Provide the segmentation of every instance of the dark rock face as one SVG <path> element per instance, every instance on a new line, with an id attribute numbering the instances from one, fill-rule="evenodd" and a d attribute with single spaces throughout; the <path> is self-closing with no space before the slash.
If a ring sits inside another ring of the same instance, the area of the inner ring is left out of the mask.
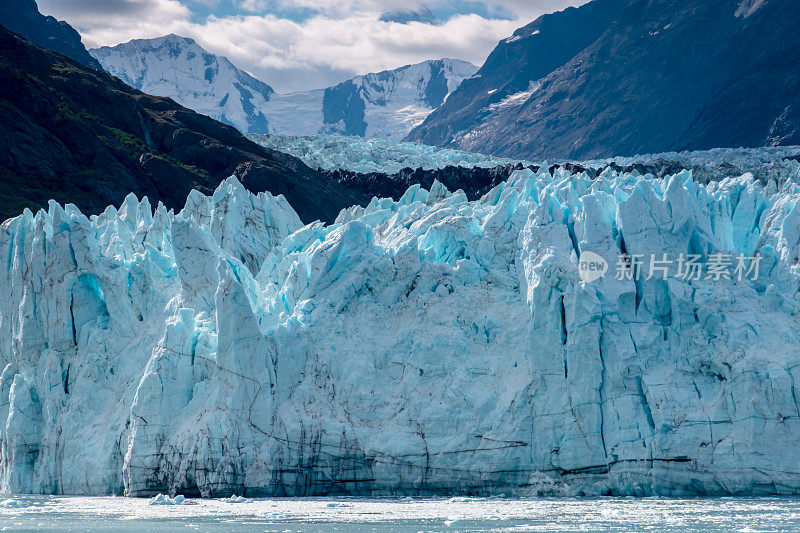
<path id="1" fill-rule="evenodd" d="M 764 139 L 763 144 L 774 146 L 800 144 L 800 43 L 789 49 L 765 57 L 720 87 L 697 114 L 682 137 L 679 148 L 711 148 L 714 142 L 718 142 L 723 146 L 754 146 L 753 140 Z M 713 136 L 718 131 L 721 138 Z"/>
<path id="2" fill-rule="evenodd" d="M 366 206 L 373 197 L 400 199 L 410 186 L 419 184 L 423 188 L 430 190 L 435 180 L 440 182 L 452 192 L 461 189 L 470 201 L 478 200 L 496 186 L 510 178 L 514 171 L 527 168 L 537 173 L 543 168 L 537 165 L 525 166 L 519 163 L 515 165 L 498 166 L 493 168 L 470 168 L 450 166 L 430 170 L 406 168 L 395 174 L 371 173 L 366 174 L 344 170 L 319 170 L 339 185 L 349 190 L 358 200 L 359 205 Z M 593 179 L 610 170 L 623 174 L 634 173 L 662 178 L 676 174 L 684 170 L 691 170 L 696 179 L 702 183 L 740 176 L 746 172 L 752 172 L 755 178 L 766 186 L 768 180 L 759 169 L 727 162 L 716 165 L 696 164 L 661 157 L 652 161 L 622 165 L 615 162 L 598 162 L 582 164 L 569 162 L 549 165 L 546 169 L 551 175 L 561 168 L 573 175 L 585 172 Z M 789 156 L 784 159 L 798 160 L 799 156 Z"/>
<path id="3" fill-rule="evenodd" d="M 444 63 L 441 59 L 436 61 L 431 61 L 431 78 L 426 87 L 425 94 L 425 103 L 432 108 L 436 108 L 442 104 L 449 93 L 448 86 L 448 81 L 444 71 Z"/>
<path id="4" fill-rule="evenodd" d="M 343 124 L 342 133 L 347 135 L 364 136 L 366 131 L 367 125 L 365 121 L 365 103 L 360 94 L 358 88 L 351 79 L 332 87 L 326 88 L 323 97 L 323 123 L 332 125 L 339 123 Z"/>
<path id="5" fill-rule="evenodd" d="M 736 0 L 595 0 L 583 6 L 544 16 L 499 44 L 475 78 L 466 81 L 448 98 L 447 102 L 409 135 L 410 140 L 512 157 L 578 159 L 716 147 L 800 144 L 800 33 L 796 29 L 800 16 L 800 3 L 795 0 L 767 0 L 761 3 Z"/>
<path id="6" fill-rule="evenodd" d="M 56 20 L 53 16 L 46 16 L 40 13 L 35 0 L 0 0 L 0 25 L 24 37 L 38 46 L 59 52 L 73 59 L 83 65 L 98 69 L 102 69 L 101 65 L 86 50 L 77 31 L 65 22 Z"/>
<path id="7" fill-rule="evenodd" d="M 464 80 L 441 107 L 435 110 L 424 122 L 410 133 L 408 139 L 442 146 L 454 146 L 454 137 L 478 124 L 482 118 L 488 115 L 490 107 L 499 103 L 509 96 L 527 89 L 531 81 L 543 78 L 557 68 L 562 66 L 606 31 L 616 15 L 628 0 L 596 0 L 579 8 L 569 8 L 561 12 L 545 15 L 518 30 L 510 37 L 500 42 L 474 77 Z"/>
<path id="8" fill-rule="evenodd" d="M 406 169 L 394 175 L 312 170 L 294 157 L 262 147 L 246 139 L 233 128 L 182 107 L 170 100 L 141 93 L 106 73 L 81 66 L 62 55 L 42 49 L 0 28 L 0 118 L 0 145 L 8 148 L 0 151 L 0 219 L 18 216 L 24 208 L 43 208 L 51 198 L 61 203 L 74 203 L 86 213 L 98 213 L 110 205 L 119 205 L 129 192 L 180 210 L 192 187 L 210 195 L 222 179 L 235 174 L 249 190 L 283 194 L 306 223 L 318 219 L 331 223 L 340 210 L 355 204 L 366 205 L 373 196 L 399 198 L 410 186 L 418 183 L 429 189 L 436 178 L 451 190 L 464 189 L 474 200 L 508 177 L 516 166 L 489 169 L 452 167 L 430 171 Z"/>
<path id="9" fill-rule="evenodd" d="M 471 201 L 478 199 L 494 187 L 509 178 L 514 171 L 523 168 L 522 165 L 508 165 L 487 169 L 449 166 L 439 169 L 427 170 L 406 168 L 395 174 L 371 173 L 365 174 L 344 170 L 322 171 L 333 180 L 350 190 L 359 198 L 358 203 L 363 206 L 367 205 L 372 197 L 399 199 L 410 186 L 418 184 L 429 190 L 436 179 L 452 191 L 462 189 Z M 532 168 L 538 171 L 538 166 Z"/>
<path id="10" fill-rule="evenodd" d="M 86 213 L 97 213 L 109 205 L 119 205 L 127 194 L 147 195 L 153 204 L 161 200 L 167 207 L 180 209 L 192 187 L 209 195 L 222 179 L 237 173 L 252 190 L 284 194 L 304 221 L 333 220 L 340 210 L 357 202 L 354 194 L 291 156 L 261 147 L 248 140 L 233 128 L 184 108 L 169 99 L 146 95 L 101 71 L 85 67 L 60 54 L 42 49 L 0 27 L 0 137 L 0 219 L 16 216 L 25 208 L 42 208 L 51 198 L 61 203 L 74 203 Z"/>

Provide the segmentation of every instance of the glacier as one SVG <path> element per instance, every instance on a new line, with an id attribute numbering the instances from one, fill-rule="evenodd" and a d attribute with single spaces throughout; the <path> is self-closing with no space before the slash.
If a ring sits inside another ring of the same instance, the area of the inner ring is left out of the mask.
<path id="1" fill-rule="evenodd" d="M 87 218 L 71 204 L 23 214 L 0 225 L 0 251 L 5 260 L 0 279 L 0 490 L 31 493 L 215 496 L 423 495 L 430 494 L 523 495 L 703 495 L 800 493 L 800 446 L 798 294 L 800 271 L 800 162 L 786 158 L 753 163 L 753 171 L 699 182 L 688 169 L 661 176 L 606 169 L 596 176 L 563 168 L 522 169 L 476 202 L 435 182 L 429 191 L 413 185 L 400 200 L 380 199 L 342 211 L 334 224 L 303 224 L 283 197 L 250 193 L 232 176 L 210 198 L 194 191 L 179 214 L 130 195 L 121 206 Z M 588 284 L 578 278 L 578 257 L 590 250 L 613 264 L 623 251 L 627 254 L 697 253 L 707 261 L 715 252 L 761 254 L 761 276 L 751 280 L 618 279 L 610 275 Z"/>
<path id="2" fill-rule="evenodd" d="M 325 170 L 343 169 L 363 173 L 382 173 L 395 174 L 406 168 L 430 170 L 452 166 L 490 168 L 498 166 L 520 163 L 527 165 L 532 164 L 521 160 L 501 158 L 476 153 L 436 147 L 419 143 L 401 142 L 383 138 L 366 138 L 336 134 L 322 134 L 310 136 L 295 136 L 275 134 L 251 134 L 249 138 L 262 146 L 290 154 L 300 159 L 312 168 L 321 168 Z"/>
<path id="3" fill-rule="evenodd" d="M 299 136 L 311 136 L 319 134 L 341 134 L 373 138 L 402 139 L 415 127 L 423 122 L 464 80 L 474 75 L 479 68 L 466 61 L 444 58 L 403 66 L 395 69 L 359 75 L 330 87 L 274 95 L 263 109 L 269 121 L 268 131 L 250 131 L 254 133 Z"/>

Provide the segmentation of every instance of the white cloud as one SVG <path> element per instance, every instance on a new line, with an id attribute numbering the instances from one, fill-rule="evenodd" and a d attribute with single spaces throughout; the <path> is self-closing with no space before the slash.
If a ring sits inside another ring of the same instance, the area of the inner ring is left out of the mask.
<path id="1" fill-rule="evenodd" d="M 491 7 L 498 8 L 504 10 L 505 12 L 514 14 L 516 20 L 521 20 L 525 21 L 523 25 L 534 20 L 534 19 L 542 14 L 562 10 L 570 6 L 578 6 L 583 4 L 590 0 L 496 0 L 487 3 Z"/>
<path id="2" fill-rule="evenodd" d="M 192 22 L 192 13 L 187 7 L 175 0 L 39 0 L 43 12 L 65 19 L 79 29 L 88 47 L 117 44 L 135 38 L 150 38 L 172 33 L 193 38 L 210 52 L 225 56 L 280 91 L 300 90 L 327 86 L 357 74 L 395 68 L 406 64 L 444 57 L 463 59 L 480 65 L 496 43 L 543 12 L 582 2 L 578 0 L 503 0 L 493 5 L 516 14 L 513 20 L 485 18 L 476 14 L 453 16 L 440 25 L 413 23 L 407 25 L 379 22 L 378 15 L 384 9 L 413 5 L 409 0 L 276 0 L 285 8 L 315 8 L 316 14 L 301 22 L 271 15 L 244 14 L 224 17 L 212 16 L 201 22 Z M 275 0 L 262 4 L 263 0 L 240 0 L 239 5 L 258 12 Z M 433 0 L 425 3 L 432 6 L 446 0 Z"/>
<path id="3" fill-rule="evenodd" d="M 267 10 L 269 6 L 268 0 L 241 0 L 240 5 L 245 11 L 250 12 L 258 12 Z"/>
<path id="4" fill-rule="evenodd" d="M 60 19 L 64 19 L 77 28 L 96 30 L 106 28 L 110 31 L 117 31 L 124 32 L 143 25 L 152 24 L 159 24 L 165 21 L 180 20 L 188 20 L 191 15 L 190 9 L 177 0 L 38 0 L 40 11 Z"/>

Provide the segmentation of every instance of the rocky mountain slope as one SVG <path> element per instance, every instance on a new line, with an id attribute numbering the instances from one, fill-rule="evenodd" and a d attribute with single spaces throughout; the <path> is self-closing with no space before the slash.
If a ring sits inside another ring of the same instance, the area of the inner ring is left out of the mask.
<path id="1" fill-rule="evenodd" d="M 235 126 L 244 133 L 274 133 L 292 135 L 312 135 L 324 132 L 397 139 L 402 138 L 444 100 L 462 81 L 475 73 L 478 68 L 464 61 L 446 59 L 429 61 L 392 70 L 358 76 L 333 87 L 289 94 L 275 94 L 272 88 L 234 66 L 225 58 L 209 54 L 192 40 L 172 35 L 158 39 L 138 40 L 112 47 L 105 47 L 90 51 L 107 70 L 135 88 L 154 95 L 167 96 L 194 110 Z"/>
<path id="2" fill-rule="evenodd" d="M 391 70 L 359 76 L 333 87 L 325 89 L 322 98 L 323 124 L 319 132 L 332 133 L 399 140 L 420 123 L 435 109 L 442 104 L 459 85 L 477 71 L 477 67 L 468 62 L 450 59 L 428 61 Z M 305 133 L 288 131 L 284 133 L 296 135 Z"/>
<path id="3" fill-rule="evenodd" d="M 115 46 L 94 49 L 89 52 L 102 63 L 106 70 L 131 86 L 148 94 L 169 97 L 183 105 L 200 113 L 234 126 L 243 133 L 262 132 L 267 131 L 268 121 L 262 110 L 275 92 L 272 88 L 236 67 L 226 58 L 207 53 L 194 40 L 173 35 L 155 39 L 139 39 Z"/>
<path id="4" fill-rule="evenodd" d="M 800 143 L 800 36 L 795 28 L 800 16 L 800 3 L 793 0 L 715 0 L 686 2 L 673 0 L 595 0 L 583 6 L 544 16 L 500 43 L 475 77 L 461 85 L 446 102 L 407 137 L 411 140 L 497 155 L 527 158 L 581 158 L 727 146 L 756 146 Z"/>
<path id="5" fill-rule="evenodd" d="M 736 177 L 712 176 L 705 185 L 678 168 L 661 178 L 607 168 L 601 175 L 566 169 L 520 170 L 475 202 L 435 181 L 429 191 L 412 186 L 399 201 L 381 200 L 343 212 L 335 225 L 303 224 L 284 199 L 248 193 L 234 178 L 224 181 L 211 197 L 194 191 L 178 215 L 131 197 L 91 221 L 76 209 L 57 205 L 7 221 L 0 229 L 0 359 L 0 491 L 74 494 L 302 496 L 335 495 L 755 495 L 800 493 L 796 451 L 800 443 L 800 413 L 795 392 L 800 384 L 800 336 L 797 317 L 800 165 L 794 158 L 769 159 Z M 610 265 L 607 276 L 588 282 L 579 278 L 579 262 L 591 254 Z M 735 274 L 739 255 L 761 257 L 760 271 Z M 679 258 L 697 254 L 700 277 L 680 275 Z M 665 253 L 671 261 L 662 275 L 646 275 Z"/>
<path id="6" fill-rule="evenodd" d="M 16 216 L 24 209 L 46 206 L 49 199 L 73 203 L 88 213 L 98 213 L 111 204 L 117 204 L 130 193 L 144 195 L 171 208 L 181 208 L 192 188 L 209 193 L 224 179 L 236 173 L 251 190 L 285 194 L 304 220 L 333 220 L 340 209 L 354 204 L 352 195 L 293 157 L 255 145 L 233 128 L 180 106 L 169 99 L 143 94 L 104 72 L 85 67 L 60 54 L 42 49 L 0 28 L 0 142 L 4 148 L 0 153 L 0 218 Z"/>
<path id="7" fill-rule="evenodd" d="M 123 200 L 131 192 L 179 210 L 191 188 L 210 194 L 221 180 L 234 174 L 251 190 L 283 194 L 306 223 L 318 219 L 331 223 L 341 210 L 356 205 L 366 206 L 375 194 L 400 198 L 409 185 L 438 179 L 452 187 L 462 187 L 472 195 L 507 177 L 510 167 L 504 165 L 500 171 L 451 167 L 436 172 L 362 173 L 312 170 L 295 157 L 252 143 L 231 127 L 177 105 L 170 99 L 143 94 L 102 71 L 86 68 L 57 53 L 46 51 L 0 28 L 0 69 L 4 82 L 0 89 L 0 140 L 7 149 L 0 152 L 0 219 L 19 215 L 25 208 L 36 209 L 46 206 L 51 198 L 62 203 L 74 203 L 87 214 L 95 214 Z"/>
<path id="8" fill-rule="evenodd" d="M 101 69 L 100 63 L 89 54 L 83 44 L 79 33 L 65 22 L 56 20 L 54 17 L 41 14 L 35 0 L 0 0 L 0 25 L 41 47 L 57 51 L 71 58 L 84 66 Z"/>

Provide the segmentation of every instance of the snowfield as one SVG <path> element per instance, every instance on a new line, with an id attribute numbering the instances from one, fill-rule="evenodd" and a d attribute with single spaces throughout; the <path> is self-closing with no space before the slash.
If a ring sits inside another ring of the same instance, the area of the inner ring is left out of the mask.
<path id="1" fill-rule="evenodd" d="M 343 210 L 335 224 L 304 226 L 283 197 L 250 194 L 232 177 L 209 198 L 193 192 L 181 214 L 129 197 L 121 207 L 88 219 L 71 205 L 20 215 L 0 227 L 0 363 L 0 487 L 3 491 L 78 494 L 253 496 L 470 494 L 491 495 L 696 495 L 800 493 L 800 414 L 796 391 L 800 381 L 799 283 L 800 279 L 800 163 L 787 159 L 753 162 L 753 172 L 699 183 L 688 170 L 657 177 L 606 170 L 600 175 L 523 170 L 476 202 L 434 183 L 431 192 L 414 186 L 398 201 L 374 199 L 368 207 Z M 762 256 L 758 279 L 659 279 L 618 280 L 612 273 L 589 284 L 578 279 L 578 256 L 591 250 L 614 268 L 620 255 L 698 254 L 705 264 L 716 253 Z"/>

